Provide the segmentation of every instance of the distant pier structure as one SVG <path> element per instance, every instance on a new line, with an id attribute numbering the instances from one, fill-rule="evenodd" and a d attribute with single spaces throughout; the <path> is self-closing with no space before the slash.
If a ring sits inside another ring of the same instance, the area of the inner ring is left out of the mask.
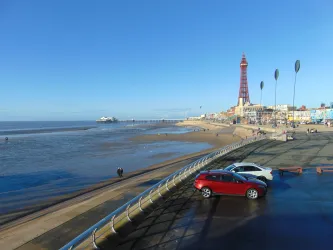
<path id="1" fill-rule="evenodd" d="M 130 123 L 128 122 L 137 123 L 175 123 L 184 121 L 184 119 L 143 119 L 139 120 L 141 119 L 135 120 L 137 119 L 132 119 L 130 120 L 120 120 L 117 122 L 125 122 Z"/>

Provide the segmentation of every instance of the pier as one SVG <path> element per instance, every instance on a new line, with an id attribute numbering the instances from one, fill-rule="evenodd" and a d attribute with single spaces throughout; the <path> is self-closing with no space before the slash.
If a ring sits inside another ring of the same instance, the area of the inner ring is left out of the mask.
<path id="1" fill-rule="evenodd" d="M 141 119 L 135 120 L 137 119 L 133 119 L 129 120 L 119 120 L 118 122 L 134 123 L 138 124 L 149 123 L 176 123 L 184 121 L 184 119 L 143 119 L 139 120 Z"/>

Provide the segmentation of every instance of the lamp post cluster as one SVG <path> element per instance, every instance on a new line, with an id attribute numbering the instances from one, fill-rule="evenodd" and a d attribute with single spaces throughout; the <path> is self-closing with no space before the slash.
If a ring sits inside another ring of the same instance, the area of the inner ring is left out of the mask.
<path id="1" fill-rule="evenodd" d="M 293 128 L 295 125 L 295 115 L 294 117 L 295 105 L 294 107 L 295 97 L 296 85 L 297 73 L 299 72 L 300 66 L 300 60 L 296 60 L 295 65 L 295 79 L 294 83 L 293 100 Z M 279 76 L 279 71 L 277 68 L 274 73 L 275 83 L 275 101 L 274 118 L 274 122 L 275 128 L 277 125 L 277 121 L 276 116 L 277 112 L 276 103 L 277 83 Z M 264 83 L 262 80 L 260 84 L 261 94 L 260 101 L 260 105 L 262 105 L 262 91 L 264 87 Z"/>

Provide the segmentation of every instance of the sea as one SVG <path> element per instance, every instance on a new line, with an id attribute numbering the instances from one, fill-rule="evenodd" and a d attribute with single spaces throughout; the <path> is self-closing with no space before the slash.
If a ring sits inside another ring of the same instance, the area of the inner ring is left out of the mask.
<path id="1" fill-rule="evenodd" d="M 130 141 L 133 137 L 146 134 L 185 133 L 193 131 L 193 127 L 186 128 L 177 126 L 173 124 L 162 125 L 154 124 L 118 123 L 106 124 L 98 124 L 93 121 L 67 122 L 0 122 L 0 217 L 6 217 L 5 214 L 13 214 L 30 208 L 54 198 L 81 190 L 116 176 L 116 167 L 122 167 L 125 173 L 137 170 L 178 157 L 210 148 L 209 144 L 201 143 L 170 141 L 151 142 L 143 141 Z M 0 220 L 0 225 L 6 220 Z"/>

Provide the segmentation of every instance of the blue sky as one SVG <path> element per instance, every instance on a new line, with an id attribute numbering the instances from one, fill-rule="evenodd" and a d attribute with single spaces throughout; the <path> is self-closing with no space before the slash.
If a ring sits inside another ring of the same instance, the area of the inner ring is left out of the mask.
<path id="1" fill-rule="evenodd" d="M 274 70 L 279 67 L 280 73 L 277 94 L 277 103 L 292 104 L 295 59 L 301 60 L 301 69 L 297 76 L 296 97 L 295 104 L 316 107 L 321 103 L 333 101 L 332 73 L 333 47 L 333 2 L 329 0 L 292 0 L 273 1 L 261 0 L 244 1 L 222 0 L 199 1 L 193 0 L 146 0 L 96 1 L 78 0 L 28 1 L 2 0 L 0 4 L 0 120 L 92 120 L 104 115 L 126 119 L 182 117 L 187 109 L 189 115 L 224 110 L 237 103 L 240 73 L 239 62 L 244 51 L 248 61 L 248 78 L 251 102 L 260 103 L 260 81 L 264 80 L 263 105 L 274 104 Z"/>

